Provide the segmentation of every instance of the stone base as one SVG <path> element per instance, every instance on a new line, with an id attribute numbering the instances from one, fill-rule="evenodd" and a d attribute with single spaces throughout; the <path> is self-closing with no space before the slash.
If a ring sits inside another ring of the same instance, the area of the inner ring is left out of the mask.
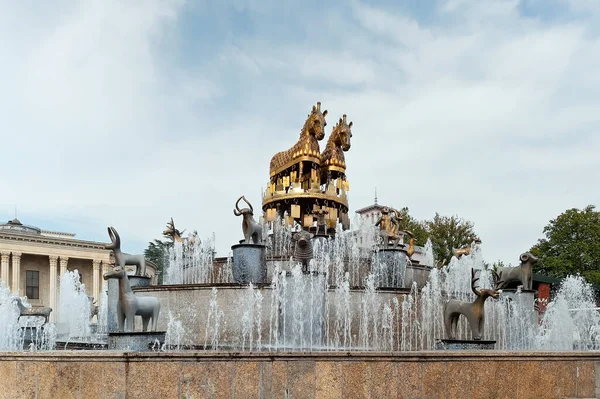
<path id="1" fill-rule="evenodd" d="M 134 275 L 130 275 L 129 277 L 128 275 L 129 282 L 131 287 L 146 287 L 150 285 L 151 277 Z"/>
<path id="2" fill-rule="evenodd" d="M 266 245 L 256 244 L 238 244 L 231 247 L 233 254 L 233 274 L 234 282 L 239 283 L 252 283 L 256 284 L 261 283 L 267 283 Z"/>
<path id="3" fill-rule="evenodd" d="M 164 344 L 165 340 L 166 332 L 162 331 L 150 331 L 148 332 L 122 332 L 108 333 L 108 338 L 107 345 L 109 350 L 138 351 L 147 351 L 158 350 Z"/>
<path id="4" fill-rule="evenodd" d="M 442 339 L 436 341 L 436 350 L 494 350 L 496 341 L 492 340 L 462 340 Z"/>
<path id="5" fill-rule="evenodd" d="M 371 264 L 371 272 L 375 278 L 375 287 L 398 288 L 404 288 L 405 284 L 405 277 L 407 261 L 408 258 L 406 252 L 400 247 L 395 248 L 382 248 L 374 252 Z"/>

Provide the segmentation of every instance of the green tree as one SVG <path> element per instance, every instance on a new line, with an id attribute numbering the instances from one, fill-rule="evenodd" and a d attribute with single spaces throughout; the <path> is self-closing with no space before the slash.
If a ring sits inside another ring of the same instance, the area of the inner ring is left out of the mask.
<path id="1" fill-rule="evenodd" d="M 173 246 L 172 242 L 156 239 L 152 242 L 149 242 L 149 246 L 145 249 L 144 254 L 145 258 L 152 262 L 157 266 L 158 278 L 158 284 L 163 284 L 164 268 L 166 263 L 166 259 L 168 254 L 168 249 Z"/>
<path id="2" fill-rule="evenodd" d="M 536 272 L 559 278 L 563 278 L 571 274 L 581 273 L 589 282 L 600 285 L 600 212 L 596 211 L 594 205 L 589 205 L 582 210 L 575 208 L 569 209 L 548 223 L 543 230 L 545 237 L 541 239 L 530 249 L 531 253 L 540 259 L 536 266 Z"/>
<path id="3" fill-rule="evenodd" d="M 449 262 L 453 254 L 453 249 L 457 249 L 471 244 L 473 235 L 475 237 L 474 224 L 457 216 L 442 216 L 436 213 L 433 219 L 423 222 L 431 240 L 435 259 L 442 262 L 445 258 Z"/>
<path id="4" fill-rule="evenodd" d="M 401 230 L 407 230 L 411 232 L 414 236 L 415 240 L 415 245 L 423 246 L 426 242 L 429 234 L 425 225 L 423 221 L 419 221 L 410 215 L 408 207 L 405 207 L 398 211 L 401 214 L 402 218 L 400 225 Z M 406 242 L 407 238 L 406 236 L 405 241 Z"/>

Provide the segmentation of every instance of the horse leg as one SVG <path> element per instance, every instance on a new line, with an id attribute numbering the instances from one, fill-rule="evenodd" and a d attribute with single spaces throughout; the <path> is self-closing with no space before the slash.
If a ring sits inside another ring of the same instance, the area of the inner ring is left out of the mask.
<path id="1" fill-rule="evenodd" d="M 142 329 L 144 332 L 148 331 L 148 325 L 150 320 L 150 316 L 145 316 L 143 317 L 142 318 L 143 325 Z"/>

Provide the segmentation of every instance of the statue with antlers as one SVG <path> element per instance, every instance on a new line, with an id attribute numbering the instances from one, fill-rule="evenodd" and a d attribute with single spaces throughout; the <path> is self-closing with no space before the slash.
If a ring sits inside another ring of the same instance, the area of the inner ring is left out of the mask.
<path id="1" fill-rule="evenodd" d="M 459 249 L 453 249 L 453 255 L 459 259 L 464 255 L 469 255 L 475 249 L 476 245 L 481 244 L 481 240 L 478 236 L 473 236 L 472 239 L 470 246 L 466 246 Z"/>
<path id="2" fill-rule="evenodd" d="M 479 279 L 479 277 L 476 278 L 476 270 L 472 268 L 471 288 L 473 292 L 477 297 L 474 302 L 471 303 L 454 299 L 450 299 L 444 306 L 443 313 L 444 325 L 448 339 L 455 339 L 458 320 L 460 315 L 464 315 L 467 319 L 472 332 L 472 336 L 473 340 L 482 340 L 484 327 L 484 303 L 488 297 L 497 298 L 501 292 L 500 290 L 490 289 L 477 289 L 475 284 Z"/>
<path id="3" fill-rule="evenodd" d="M 253 217 L 253 208 L 251 204 L 246 200 L 245 195 L 238 198 L 235 204 L 235 208 L 233 211 L 236 216 L 243 216 L 242 227 L 246 244 L 262 244 L 263 240 L 262 233 L 262 227 Z M 239 209 L 239 203 L 242 199 L 248 206 L 248 208 Z"/>
<path id="4" fill-rule="evenodd" d="M 167 223 L 167 228 L 163 231 L 163 235 L 167 237 L 169 237 L 175 242 L 180 242 L 182 243 L 186 240 L 182 237 L 182 233 L 186 230 L 180 231 L 176 228 L 175 227 L 174 222 L 172 217 L 171 216 L 170 222 Z"/>

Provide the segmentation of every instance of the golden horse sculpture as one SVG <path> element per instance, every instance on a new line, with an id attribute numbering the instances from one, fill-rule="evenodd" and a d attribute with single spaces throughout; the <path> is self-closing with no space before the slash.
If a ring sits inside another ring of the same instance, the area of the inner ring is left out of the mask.
<path id="1" fill-rule="evenodd" d="M 470 245 L 468 246 L 463 247 L 459 249 L 453 249 L 453 255 L 459 259 L 464 255 L 469 255 L 474 249 L 476 245 L 481 244 L 482 241 L 478 238 L 479 237 L 474 236 Z"/>
<path id="2" fill-rule="evenodd" d="M 329 170 L 343 171 L 346 166 L 344 152 L 348 152 L 351 147 L 351 140 L 352 134 L 351 129 L 353 125 L 353 122 L 347 123 L 347 116 L 344 114 L 343 116 L 334 127 L 323 152 L 321 155 L 321 172 L 323 177 Z"/>
<path id="3" fill-rule="evenodd" d="M 315 107 L 314 105 L 311 112 L 308 116 L 300 133 L 300 137 L 297 143 L 289 149 L 275 154 L 272 158 L 270 164 L 270 172 L 272 176 L 291 164 L 293 160 L 303 157 L 311 157 L 320 160 L 321 156 L 318 141 L 322 140 L 325 136 L 325 129 L 326 124 L 325 117 L 329 111 L 320 111 L 321 104 L 319 101 Z"/>
<path id="4" fill-rule="evenodd" d="M 471 303 L 454 299 L 450 299 L 444 306 L 443 313 L 445 330 L 448 339 L 455 339 L 455 335 L 457 330 L 457 325 L 460 315 L 464 315 L 467 319 L 471 329 L 473 340 L 482 340 L 484 329 L 484 303 L 488 297 L 497 298 L 502 290 L 488 289 L 477 289 L 474 284 L 480 279 L 475 277 L 476 273 L 475 269 L 472 269 L 471 287 L 473 292 L 478 297 Z"/>

